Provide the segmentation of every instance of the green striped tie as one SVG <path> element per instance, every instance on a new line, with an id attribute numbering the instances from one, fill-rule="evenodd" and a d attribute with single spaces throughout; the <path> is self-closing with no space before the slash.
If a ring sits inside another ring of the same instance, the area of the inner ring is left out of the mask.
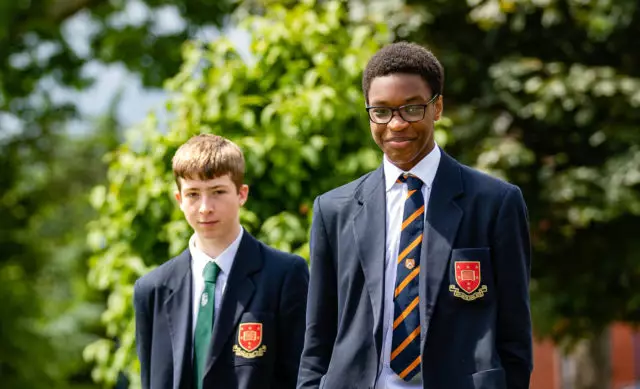
<path id="1" fill-rule="evenodd" d="M 194 368 L 196 388 L 202 389 L 203 385 L 203 376 L 207 358 L 209 346 L 211 339 L 214 320 L 214 311 L 215 289 L 216 279 L 220 268 L 213 262 L 208 262 L 204 269 L 203 274 L 205 285 L 201 296 L 195 332 L 194 349 Z"/>

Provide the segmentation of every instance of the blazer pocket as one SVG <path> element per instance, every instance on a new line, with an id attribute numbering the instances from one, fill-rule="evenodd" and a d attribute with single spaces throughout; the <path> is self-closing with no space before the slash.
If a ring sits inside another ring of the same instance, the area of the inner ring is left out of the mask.
<path id="1" fill-rule="evenodd" d="M 493 298 L 494 291 L 493 272 L 491 261 L 491 251 L 487 246 L 482 248 L 463 248 L 453 249 L 451 255 L 451 260 L 449 266 L 449 284 L 448 291 L 453 298 L 467 304 L 472 303 L 481 303 L 489 301 Z"/>
<path id="2" fill-rule="evenodd" d="M 473 383 L 473 389 L 506 389 L 506 379 L 504 370 L 501 368 L 486 370 L 475 373 L 471 376 Z"/>
<path id="3" fill-rule="evenodd" d="M 233 341 L 232 351 L 234 355 L 234 366 L 250 364 L 263 364 L 272 359 L 271 355 L 276 352 L 274 340 L 275 333 L 273 313 L 267 312 L 247 312 L 242 315 L 236 330 L 235 337 Z"/>

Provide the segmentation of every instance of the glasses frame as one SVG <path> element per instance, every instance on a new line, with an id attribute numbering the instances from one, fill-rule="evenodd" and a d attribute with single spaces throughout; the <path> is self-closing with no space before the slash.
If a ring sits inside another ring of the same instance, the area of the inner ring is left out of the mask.
<path id="1" fill-rule="evenodd" d="M 407 104 L 397 107 L 375 106 L 367 106 L 366 108 L 370 121 L 376 124 L 387 124 L 393 119 L 395 111 L 406 122 L 411 123 L 418 122 L 424 119 L 426 112 L 426 107 L 436 101 L 440 94 L 436 93 L 427 103 L 423 104 Z M 419 106 L 423 108 L 423 113 L 421 118 L 413 120 L 407 120 L 402 114 L 402 109 L 407 107 L 411 107 L 414 106 Z M 374 120 L 371 114 L 370 109 L 383 108 L 391 110 L 391 115 L 389 120 L 381 122 Z"/>

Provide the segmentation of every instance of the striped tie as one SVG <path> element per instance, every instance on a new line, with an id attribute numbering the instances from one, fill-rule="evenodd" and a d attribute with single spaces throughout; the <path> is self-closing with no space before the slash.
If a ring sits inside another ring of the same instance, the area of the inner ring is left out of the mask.
<path id="1" fill-rule="evenodd" d="M 401 378 L 406 381 L 411 380 L 420 370 L 420 340 L 419 295 L 420 252 L 423 235 L 425 204 L 421 189 L 423 184 L 419 178 L 411 175 L 402 175 L 397 182 L 406 182 L 408 190 L 405 200 L 399 247 L 399 255 L 397 259 L 397 273 L 395 285 L 393 336 L 392 337 L 392 350 L 390 358 L 390 365 L 393 371 Z"/>

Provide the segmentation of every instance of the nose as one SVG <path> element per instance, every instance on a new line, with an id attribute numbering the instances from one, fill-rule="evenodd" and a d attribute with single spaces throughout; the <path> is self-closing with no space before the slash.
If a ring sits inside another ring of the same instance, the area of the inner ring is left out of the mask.
<path id="1" fill-rule="evenodd" d="M 387 125 L 390 130 L 393 131 L 401 131 L 405 129 L 409 126 L 410 123 L 404 120 L 397 111 L 394 111 L 391 120 Z"/>
<path id="2" fill-rule="evenodd" d="M 199 213 L 203 214 L 207 214 L 213 212 L 214 208 L 213 204 L 213 200 L 209 197 L 211 196 L 204 195 L 200 204 L 199 211 Z"/>

